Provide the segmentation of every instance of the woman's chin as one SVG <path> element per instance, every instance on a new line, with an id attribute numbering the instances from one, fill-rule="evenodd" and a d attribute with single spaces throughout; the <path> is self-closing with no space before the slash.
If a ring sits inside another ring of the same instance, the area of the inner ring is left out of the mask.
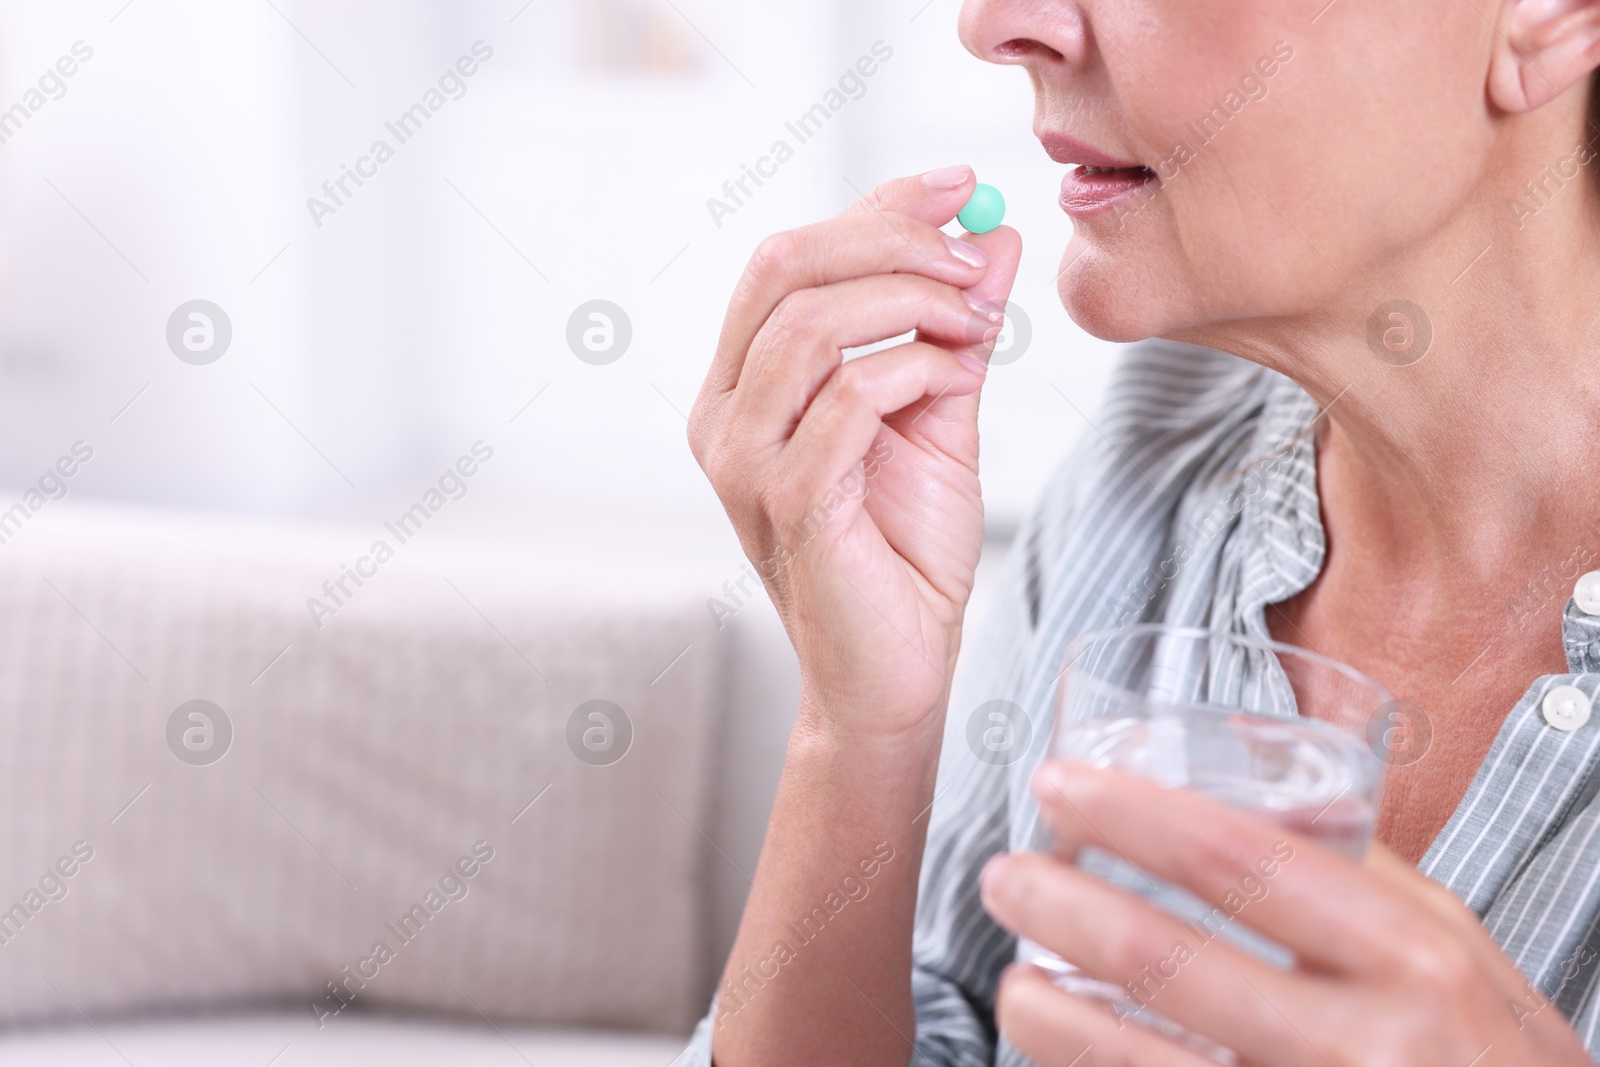
<path id="1" fill-rule="evenodd" d="M 1080 253 L 1069 247 L 1067 257 L 1072 264 L 1057 280 L 1057 289 L 1064 308 L 1078 326 L 1095 337 L 1112 342 L 1133 342 L 1156 336 L 1167 326 L 1159 300 L 1153 292 L 1148 273 L 1116 262 L 1114 256 L 1092 247 Z"/>

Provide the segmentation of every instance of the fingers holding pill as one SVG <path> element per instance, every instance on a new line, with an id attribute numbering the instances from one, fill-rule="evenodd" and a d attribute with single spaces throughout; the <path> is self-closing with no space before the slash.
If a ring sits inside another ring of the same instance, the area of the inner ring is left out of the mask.
<path id="1" fill-rule="evenodd" d="M 728 391 L 737 383 L 744 356 L 753 337 L 779 303 L 789 293 L 858 277 L 897 273 L 916 274 L 962 288 L 976 284 L 987 274 L 988 254 L 982 242 L 946 234 L 938 227 L 950 221 L 970 198 L 971 189 L 933 190 L 917 177 L 887 184 L 837 217 L 768 236 L 755 248 L 730 302 L 706 389 Z"/>
<path id="2" fill-rule="evenodd" d="M 756 249 L 732 299 L 714 360 L 696 409 L 727 407 L 756 423 L 744 428 L 743 440 L 775 444 L 786 439 L 846 348 L 869 344 L 915 329 L 918 340 L 964 351 L 986 361 L 993 341 L 989 329 L 1000 321 L 1020 256 L 1020 238 L 1012 228 L 994 225 L 1004 204 L 985 203 L 970 168 L 957 167 L 887 182 L 837 217 L 767 237 Z M 954 237 L 937 228 L 961 211 L 987 232 Z M 976 410 L 976 398 L 945 413 L 962 417 Z"/>
<path id="3" fill-rule="evenodd" d="M 978 182 L 970 167 L 953 167 L 887 182 L 834 218 L 770 236 L 755 250 L 733 293 L 710 372 L 690 414 L 690 447 L 721 498 L 794 643 L 812 709 L 867 737 L 920 728 L 941 700 L 948 679 L 933 665 L 951 662 L 982 542 L 983 510 L 977 471 L 977 400 L 1020 256 L 1020 236 L 979 199 L 964 221 L 983 232 L 952 235 L 941 230 L 974 201 Z M 847 350 L 909 334 L 915 339 L 847 360 Z"/>
<path id="4" fill-rule="evenodd" d="M 962 290 L 914 275 L 883 275 L 841 282 L 793 293 L 780 302 L 751 345 L 732 406 L 741 413 L 769 423 L 776 441 L 785 437 L 826 380 L 842 362 L 844 349 L 870 344 L 916 330 L 922 338 L 960 349 L 982 344 L 987 333 L 1000 325 L 1002 316 L 996 307 L 973 302 Z"/>
<path id="5" fill-rule="evenodd" d="M 976 184 L 975 173 L 965 164 L 941 168 L 916 175 L 894 178 L 879 185 L 845 210 L 845 216 L 889 212 L 908 215 L 935 226 L 941 226 L 949 222 L 968 201 Z"/>
<path id="6" fill-rule="evenodd" d="M 989 258 L 989 266 L 982 277 L 962 290 L 964 302 L 975 309 L 976 314 L 990 315 L 997 312 L 1003 315 L 1020 262 L 1022 248 L 1020 235 L 1011 227 L 1001 225 L 981 235 L 967 234 L 965 241 L 982 249 Z M 970 346 L 970 351 L 987 359 L 991 343 Z M 930 337 L 925 339 L 940 342 L 942 338 Z"/>
<path id="7" fill-rule="evenodd" d="M 758 333 L 746 362 L 746 375 L 758 382 L 768 373 L 779 373 L 794 361 L 783 350 L 789 344 L 820 346 L 836 358 L 841 350 L 871 344 L 917 329 L 932 338 L 960 345 L 976 344 L 1000 317 L 994 307 L 956 287 L 909 275 L 883 275 L 853 279 L 793 293 L 784 299 Z"/>

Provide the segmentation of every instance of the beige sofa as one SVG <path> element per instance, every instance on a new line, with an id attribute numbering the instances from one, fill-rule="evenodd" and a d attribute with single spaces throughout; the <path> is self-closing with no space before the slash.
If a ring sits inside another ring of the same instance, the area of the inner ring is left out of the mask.
<path id="1" fill-rule="evenodd" d="M 766 600 L 718 626 L 705 602 L 722 588 L 721 564 L 675 569 L 650 555 L 575 563 L 573 555 L 474 543 L 429 528 L 402 543 L 378 524 L 335 527 L 163 514 L 65 499 L 11 526 L 0 546 L 0 910 L 0 1053 L 0 1064 L 645 1064 L 667 1067 L 702 1009 L 741 905 L 793 706 L 794 674 Z M 361 563 L 386 538 L 390 558 Z"/>

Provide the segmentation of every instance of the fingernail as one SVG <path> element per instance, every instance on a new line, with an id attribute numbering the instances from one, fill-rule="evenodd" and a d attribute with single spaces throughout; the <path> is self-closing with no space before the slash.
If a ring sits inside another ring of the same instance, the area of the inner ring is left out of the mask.
<path id="1" fill-rule="evenodd" d="M 989 257 L 978 247 L 945 234 L 944 240 L 951 255 L 958 260 L 972 267 L 982 267 L 987 264 Z"/>
<path id="2" fill-rule="evenodd" d="M 979 299 L 969 292 L 964 292 L 963 295 L 974 313 L 984 318 L 991 323 L 1002 323 L 1004 319 L 1004 310 L 998 303 Z"/>
<path id="3" fill-rule="evenodd" d="M 930 188 L 945 190 L 957 188 L 964 184 L 971 173 L 971 168 L 966 165 L 958 165 L 938 169 L 922 174 L 923 180 Z"/>
<path id="4" fill-rule="evenodd" d="M 957 352 L 957 359 L 963 366 L 973 373 L 981 377 L 985 377 L 987 372 L 987 364 L 969 353 L 963 352 Z"/>
<path id="5" fill-rule="evenodd" d="M 1067 785 L 1067 777 L 1058 764 L 1052 761 L 1045 761 L 1038 769 L 1033 777 L 1031 785 L 1035 797 L 1041 800 L 1051 799 L 1064 792 Z"/>

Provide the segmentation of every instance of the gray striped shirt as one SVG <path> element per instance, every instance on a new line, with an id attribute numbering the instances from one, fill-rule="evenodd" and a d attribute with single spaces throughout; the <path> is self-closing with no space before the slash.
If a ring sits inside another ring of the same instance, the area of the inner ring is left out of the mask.
<path id="1" fill-rule="evenodd" d="M 1026 784 L 1045 751 L 1053 693 L 1065 643 L 1087 629 L 1159 621 L 1270 639 L 1264 609 L 1305 589 L 1320 572 L 1326 551 L 1317 494 L 1313 430 L 1318 408 L 1302 389 L 1280 374 L 1209 349 L 1152 340 L 1125 350 L 1092 429 L 1052 480 L 1008 560 L 998 598 L 957 681 L 921 874 L 913 967 L 917 1065 L 1020 1065 L 1027 1062 L 996 1033 L 992 1012 L 998 975 L 1015 956 L 1016 942 L 990 919 L 978 899 L 977 872 L 991 853 L 1027 848 L 1036 810 Z M 1600 685 L 1600 617 L 1588 616 L 1569 597 L 1561 626 L 1570 674 L 1537 677 L 1510 712 L 1461 802 L 1418 866 L 1467 902 L 1529 980 L 1569 1018 L 1593 1056 L 1600 1053 L 1600 820 L 1600 718 L 1569 732 L 1547 724 L 1541 704 L 1551 688 L 1572 684 L 1593 700 Z M 1032 727 L 1027 754 L 1007 767 L 980 760 L 960 738 L 973 710 L 998 699 L 1024 708 Z M 1507 606 L 1507 627 L 1520 625 L 1541 600 L 1569 596 L 1581 560 L 1577 550 L 1555 573 L 1536 576 L 1523 603 Z M 707 1065 L 714 1013 L 701 1021 L 683 1065 Z"/>

